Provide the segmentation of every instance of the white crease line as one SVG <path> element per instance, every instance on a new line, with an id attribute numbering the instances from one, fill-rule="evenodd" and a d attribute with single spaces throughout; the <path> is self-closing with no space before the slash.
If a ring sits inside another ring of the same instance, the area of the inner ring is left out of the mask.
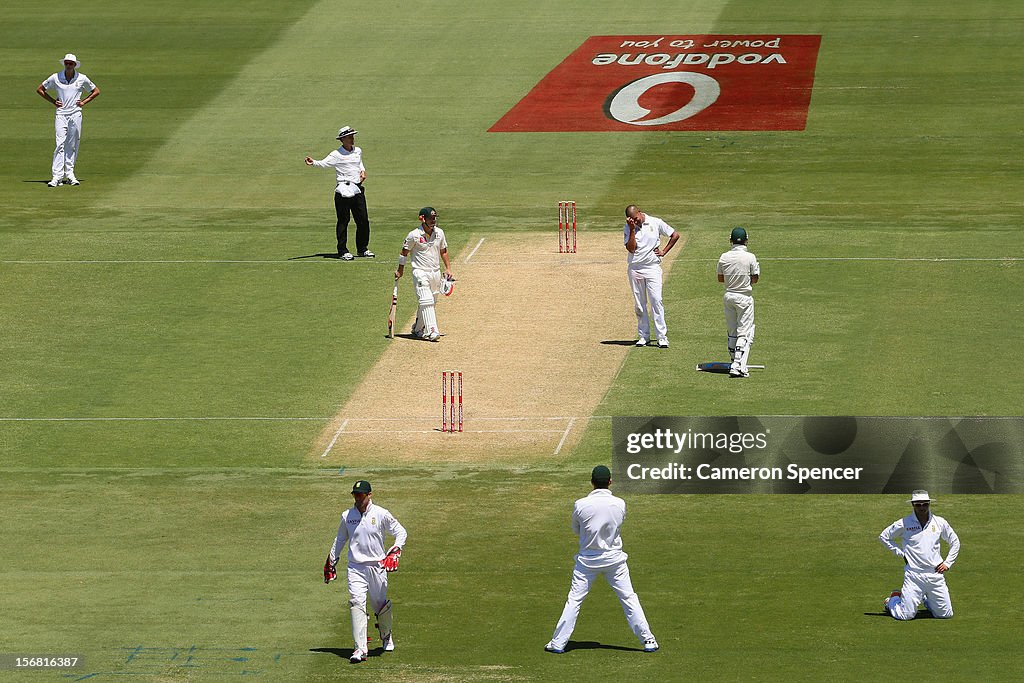
<path id="1" fill-rule="evenodd" d="M 349 421 L 348 419 L 345 419 L 340 426 L 334 435 L 331 441 L 324 452 L 321 456 L 321 458 L 325 457 L 331 450 L 337 441 L 342 432 L 343 432 Z"/>
<path id="2" fill-rule="evenodd" d="M 0 417 L 0 422 L 74 422 L 133 421 L 263 421 L 323 421 L 331 419 L 327 417 L 255 417 L 236 416 L 232 417 Z"/>
<path id="3" fill-rule="evenodd" d="M 159 421 L 302 421 L 322 422 L 331 420 L 335 416 L 311 417 L 287 417 L 228 416 L 212 417 L 122 417 L 0 417 L 0 422 L 104 422 L 111 421 L 136 422 Z M 590 416 L 582 417 L 560 416 L 488 417 L 473 416 L 474 421 L 518 422 L 527 421 L 601 420 L 610 420 L 613 416 Z M 402 417 L 388 418 L 366 417 L 347 417 L 346 421 L 374 422 L 409 421 L 436 421 L 436 416 Z"/>
<path id="4" fill-rule="evenodd" d="M 570 418 L 561 438 L 554 452 L 554 455 L 559 455 L 562 448 L 572 428 L 576 418 Z"/>
<path id="5" fill-rule="evenodd" d="M 215 265 L 221 264 L 278 265 L 306 263 L 330 263 L 337 259 L 292 259 L 287 260 L 0 260 L 0 264 L 7 265 Z M 762 261 L 871 261 L 894 262 L 999 262 L 1008 261 L 1013 262 L 1024 261 L 1024 257 L 1008 257 L 758 257 Z M 535 259 L 528 261 L 503 260 L 499 261 L 475 261 L 473 265 L 484 266 L 529 266 L 540 267 L 584 265 L 621 265 L 625 260 L 580 260 L 572 258 L 561 258 L 557 260 L 543 261 Z M 717 260 L 713 258 L 690 258 L 678 257 L 677 262 L 705 262 Z M 481 238 L 480 242 L 465 260 L 466 264 L 486 238 Z M 377 265 L 389 265 L 381 261 Z"/>
<path id="6" fill-rule="evenodd" d="M 322 259 L 251 260 L 160 260 L 153 259 L 149 260 L 0 260 L 0 263 L 7 265 L 113 265 L 123 264 L 128 265 L 148 264 L 171 265 L 193 264 L 197 265 L 210 264 L 254 264 L 258 265 L 273 264 L 279 265 L 307 263 L 330 263 L 338 260 L 331 258 Z"/>
<path id="7" fill-rule="evenodd" d="M 462 433 L 485 434 L 514 434 L 518 433 L 559 434 L 562 430 L 540 429 L 520 429 L 498 430 L 480 430 L 464 429 L 463 432 L 442 432 L 439 427 L 434 429 L 410 430 L 389 430 L 385 429 L 375 430 L 349 430 L 345 431 L 345 435 L 364 434 L 427 434 L 436 433 L 453 434 Z"/>
<path id="8" fill-rule="evenodd" d="M 466 258 L 464 262 L 469 263 L 471 258 L 476 254 L 477 250 L 481 247 L 484 242 L 486 238 L 481 238 L 477 244 L 471 252 Z"/>
<path id="9" fill-rule="evenodd" d="M 766 257 L 758 259 L 764 261 L 882 261 L 905 262 L 976 262 L 1019 261 L 1024 259 L 1024 257 Z"/>

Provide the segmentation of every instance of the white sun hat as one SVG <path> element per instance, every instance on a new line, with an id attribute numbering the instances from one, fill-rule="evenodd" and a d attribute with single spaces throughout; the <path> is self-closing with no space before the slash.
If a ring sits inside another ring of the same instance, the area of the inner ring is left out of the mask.
<path id="1" fill-rule="evenodd" d="M 67 53 L 59 63 L 63 66 L 66 61 L 74 61 L 76 70 L 80 65 L 80 63 L 77 57 L 72 53 Z"/>
<path id="2" fill-rule="evenodd" d="M 927 491 L 925 490 L 914 490 L 912 493 L 912 497 L 907 502 L 912 504 L 922 502 L 932 502 Z"/>

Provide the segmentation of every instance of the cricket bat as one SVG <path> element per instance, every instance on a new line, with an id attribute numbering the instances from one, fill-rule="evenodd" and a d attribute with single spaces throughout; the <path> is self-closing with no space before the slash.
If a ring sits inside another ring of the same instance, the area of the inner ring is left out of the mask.
<path id="1" fill-rule="evenodd" d="M 732 364 L 728 362 L 705 362 L 697 365 L 695 369 L 698 371 L 717 373 L 728 373 Z M 765 365 L 748 365 L 748 369 L 765 369 Z"/>
<path id="2" fill-rule="evenodd" d="M 398 293 L 398 280 L 396 277 L 395 281 L 391 305 L 388 320 L 388 337 L 392 339 L 394 338 L 394 327 L 397 313 Z"/>

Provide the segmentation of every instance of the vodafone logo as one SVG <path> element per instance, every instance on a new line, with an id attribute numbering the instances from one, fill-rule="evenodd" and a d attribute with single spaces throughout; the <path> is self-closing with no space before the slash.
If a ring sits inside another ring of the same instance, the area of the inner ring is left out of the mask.
<path id="1" fill-rule="evenodd" d="M 638 79 L 624 86 L 614 93 L 609 101 L 606 112 L 609 117 L 620 122 L 636 126 L 658 126 L 674 123 L 688 119 L 703 111 L 717 100 L 721 92 L 719 82 L 707 75 L 694 72 L 664 72 Z M 693 97 L 683 106 L 671 113 L 650 119 L 644 119 L 652 112 L 640 104 L 641 98 L 651 89 L 666 83 L 682 83 L 690 85 L 694 89 Z"/>
<path id="2" fill-rule="evenodd" d="M 592 36 L 557 65 L 491 127 L 490 132 L 560 132 L 585 131 L 634 132 L 665 131 L 798 131 L 806 128 L 821 35 L 716 35 Z"/>

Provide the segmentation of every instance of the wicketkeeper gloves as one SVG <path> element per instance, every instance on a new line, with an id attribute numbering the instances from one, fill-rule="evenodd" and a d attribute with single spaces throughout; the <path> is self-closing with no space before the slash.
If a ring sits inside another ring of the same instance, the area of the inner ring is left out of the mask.
<path id="1" fill-rule="evenodd" d="M 399 561 L 402 551 L 400 547 L 395 546 L 389 550 L 385 558 L 381 561 L 380 566 L 384 568 L 386 572 L 392 572 L 398 570 Z"/>
<path id="2" fill-rule="evenodd" d="M 329 556 L 325 563 L 323 571 L 324 571 L 324 581 L 326 585 L 337 578 L 336 563 L 331 563 Z"/>

